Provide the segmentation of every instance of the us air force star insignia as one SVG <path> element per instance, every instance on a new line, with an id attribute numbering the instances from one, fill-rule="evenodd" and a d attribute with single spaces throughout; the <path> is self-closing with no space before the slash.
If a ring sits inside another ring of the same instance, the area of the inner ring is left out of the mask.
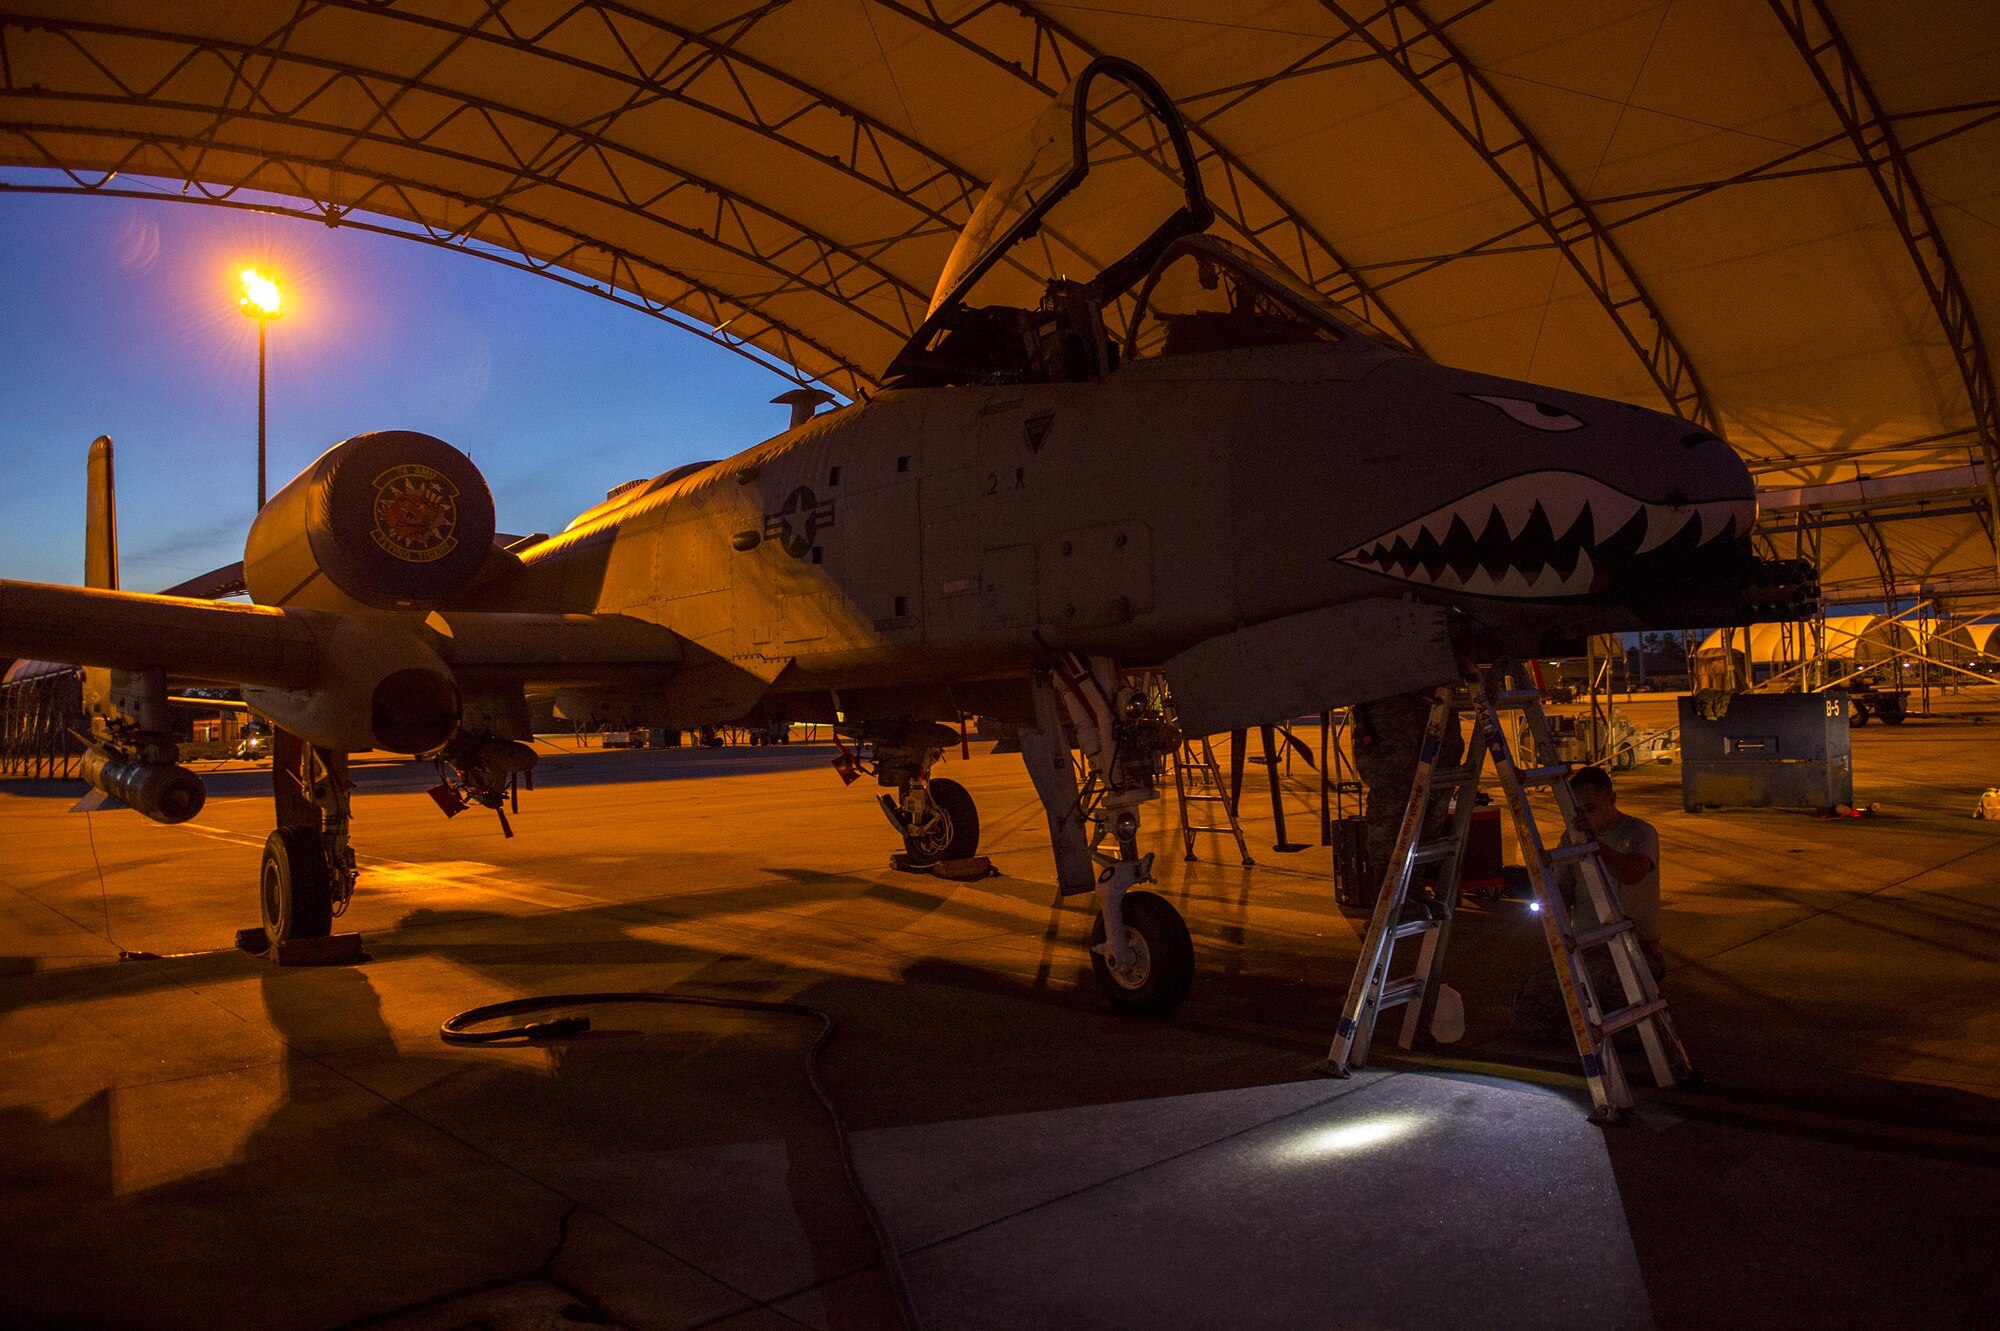
<path id="1" fill-rule="evenodd" d="M 790 493 L 778 511 L 766 515 L 763 533 L 766 539 L 778 542 L 788 555 L 796 559 L 804 559 L 812 547 L 819 532 L 835 524 L 835 500 L 818 501 L 813 490 L 806 486 L 799 486 Z"/>
<path id="2" fill-rule="evenodd" d="M 1023 424 L 1024 441 L 1031 453 L 1038 453 L 1051 432 L 1055 417 L 1054 411 L 1045 411 L 1026 418 Z"/>
<path id="3" fill-rule="evenodd" d="M 442 473 L 421 464 L 405 464 L 385 470 L 373 479 L 374 490 L 372 539 L 379 547 L 400 561 L 430 563 L 449 554 L 458 544 L 455 533 L 458 514 L 456 501 L 459 491 Z"/>

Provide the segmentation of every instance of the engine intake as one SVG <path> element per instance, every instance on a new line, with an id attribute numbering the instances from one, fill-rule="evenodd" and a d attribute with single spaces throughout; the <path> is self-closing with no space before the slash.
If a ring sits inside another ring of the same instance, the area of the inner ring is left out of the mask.
<path id="1" fill-rule="evenodd" d="M 370 704 L 370 724 L 377 747 L 392 751 L 416 754 L 439 748 L 451 738 L 459 722 L 460 699 L 449 675 L 413 667 L 397 670 L 383 678 L 373 689 Z"/>
<path id="2" fill-rule="evenodd" d="M 429 610 L 448 600 L 475 577 L 492 552 L 495 523 L 493 499 L 480 473 L 463 453 L 435 437 L 407 430 L 362 434 L 335 445 L 274 496 L 254 520 L 245 549 L 245 579 L 252 598 L 261 603 L 329 609 Z"/>

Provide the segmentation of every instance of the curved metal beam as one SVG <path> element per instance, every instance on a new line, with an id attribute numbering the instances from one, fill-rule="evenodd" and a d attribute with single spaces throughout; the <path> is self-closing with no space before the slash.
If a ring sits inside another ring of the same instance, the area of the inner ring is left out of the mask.
<path id="1" fill-rule="evenodd" d="M 24 95 L 33 100 L 119 102 L 214 116 L 204 140 L 217 147 L 227 125 L 239 121 L 318 130 L 344 141 L 340 157 L 364 142 L 417 150 L 475 168 L 507 170 L 515 179 L 492 196 L 496 207 L 524 189 L 540 186 L 569 192 L 720 248 L 776 272 L 801 288 L 817 290 L 899 337 L 907 337 L 926 309 L 929 294 L 881 267 L 875 259 L 656 156 L 509 105 L 386 72 L 261 45 L 176 36 L 117 26 L 53 20 L 34 23 L 35 32 L 63 40 L 114 92 L 50 89 L 44 81 Z M 357 94 L 365 105 L 384 105 L 371 81 L 422 94 L 448 108 L 442 115 L 427 115 L 419 129 L 406 129 L 394 115 L 375 114 L 366 127 L 311 119 L 310 110 Z M 142 84 L 125 79 L 92 47 L 93 39 L 166 45 L 182 53 L 179 60 L 148 66 L 152 76 Z M 245 105 L 233 108 L 176 100 L 167 94 L 211 60 L 250 93 Z M 309 73 L 310 85 L 291 84 L 287 104 L 280 104 L 248 78 L 251 61 L 266 62 L 265 74 L 285 65 Z M 713 213 L 690 224 L 655 210 L 689 189 L 712 197 Z M 462 138 L 467 123 L 495 146 L 493 159 L 443 146 L 454 135 Z M 885 320 L 869 312 L 862 302 L 885 289 L 894 296 L 903 321 Z M 616 193 L 588 187 L 578 177 L 601 175 Z M 567 169 L 586 156 L 603 170 L 573 174 Z M 0 18 L 0 48 L 21 25 Z M 16 56 L 8 69 L 37 66 Z M 235 151 L 260 151 L 255 146 L 235 144 Z M 647 172 L 667 179 L 634 180 Z M 562 165 L 536 165 L 554 156 Z"/>
<path id="2" fill-rule="evenodd" d="M 1642 363 L 1671 409 L 1718 434 L 1721 426 L 1689 357 L 1606 228 L 1556 164 L 1441 27 L 1410 0 L 1385 0 L 1380 10 L 1365 20 L 1352 17 L 1338 0 L 1320 0 L 1324 9 L 1401 75 L 1493 170 L 1596 298 Z"/>
<path id="3" fill-rule="evenodd" d="M 818 164 L 840 172 L 954 230 L 965 224 L 984 183 L 909 137 L 864 112 L 731 46 L 728 41 L 612 0 L 575 0 L 556 10 L 536 7 L 542 22 L 520 26 L 504 4 L 492 3 L 470 24 L 372 0 L 301 0 L 302 9 L 354 11 L 372 21 L 395 22 L 446 35 L 454 48 L 474 41 L 611 80 L 629 87 L 633 95 L 596 128 L 601 133 L 627 112 L 661 101 L 684 105 L 794 150 Z M 593 24 L 593 36 L 609 39 L 623 61 L 615 66 L 570 54 L 561 38 L 573 24 Z M 631 28 L 666 38 L 674 48 L 651 63 L 641 58 L 625 34 Z M 726 86 L 734 107 L 689 91 L 697 82 L 710 77 Z"/>
<path id="4" fill-rule="evenodd" d="M 781 361 L 757 345 L 702 325 L 667 305 L 654 303 L 639 293 L 629 294 L 580 276 L 539 264 L 528 258 L 470 244 L 466 238 L 437 235 L 425 230 L 410 231 L 345 212 L 340 207 L 294 206 L 196 194 L 185 194 L 83 182 L 65 171 L 69 184 L 27 184 L 0 180 L 0 194 L 104 197 L 211 207 L 285 217 L 380 235 L 445 249 L 541 277 L 651 317 L 734 353 L 790 383 L 803 385 L 831 383 Z"/>
<path id="5" fill-rule="evenodd" d="M 884 248 L 938 229 L 954 236 L 969 219 L 985 182 L 877 118 L 731 45 L 779 4 L 766 4 L 703 32 L 616 0 L 572 0 L 559 10 L 536 9 L 534 24 L 520 24 L 501 0 L 469 23 L 381 4 L 379 0 L 299 0 L 298 17 L 284 27 L 288 35 L 308 13 L 332 8 L 366 14 L 370 21 L 393 20 L 448 37 L 446 51 L 430 58 L 426 72 L 472 41 L 496 47 L 520 58 L 550 62 L 624 85 L 630 93 L 619 107 L 595 118 L 592 133 L 606 134 L 623 116 L 662 101 L 679 104 L 794 151 L 818 167 L 831 167 L 922 217 L 878 242 Z M 608 64 L 569 53 L 581 36 L 615 49 L 620 63 Z M 665 38 L 672 48 L 659 59 L 641 59 L 635 37 Z M 1052 242 L 1065 243 L 1053 227 L 1044 232 Z M 722 98 L 695 94 L 696 84 Z"/>
<path id="6" fill-rule="evenodd" d="M 1419 351 L 1419 340 L 1381 300 L 1374 286 L 1343 259 L 1324 237 L 1307 223 L 1255 173 L 1196 126 L 1189 125 L 1199 158 L 1215 175 L 1207 181 L 1209 202 L 1250 246 L 1301 277 L 1327 298 L 1349 308 Z M 863 0 L 943 37 L 1050 96 L 1058 95 L 1099 51 L 1023 0 L 970 5 L 954 18 L 941 14 L 935 0 Z M 1011 56 L 993 44 L 1000 19 L 1025 20 L 1028 31 L 1008 33 L 1016 42 Z M 983 39 L 976 41 L 964 35 L 963 27 L 979 20 Z M 1045 64 L 1056 77 L 1054 83 L 1043 77 Z"/>
<path id="7" fill-rule="evenodd" d="M 807 371 L 848 396 L 862 396 L 876 380 L 836 352 L 745 301 L 651 259 L 640 260 L 562 224 L 513 207 L 488 213 L 498 233 L 441 228 L 426 219 L 437 210 L 421 206 L 426 197 L 480 212 L 487 202 L 429 183 L 370 169 L 363 187 L 353 197 L 337 201 L 320 198 L 301 170 L 353 174 L 342 161 L 293 157 L 277 161 L 226 145 L 220 151 L 255 158 L 235 181 L 218 181 L 214 167 L 202 167 L 206 180 L 195 180 L 193 157 L 219 151 L 212 141 L 114 128 L 14 124 L 0 125 L 0 133 L 19 137 L 39 154 L 45 167 L 64 171 L 83 193 L 100 193 L 117 175 L 161 176 L 188 184 L 212 201 L 226 201 L 245 189 L 298 197 L 316 205 L 315 220 L 342 225 L 351 209 L 374 212 L 421 226 L 430 241 L 477 253 L 486 245 L 518 257 L 501 261 L 536 272 L 569 269 L 582 278 L 625 287 L 649 313 L 671 309 L 708 325 L 711 341 L 750 344 L 790 365 L 800 366 L 804 350 L 824 368 Z M 110 139 L 125 147 L 121 158 L 111 167 L 83 167 L 64 161 L 41 140 L 52 135 Z M 558 255 L 541 254 L 518 234 L 524 225 L 560 238 L 567 245 Z M 761 322 L 777 345 L 759 345 L 756 334 L 724 334 L 743 320 Z M 680 285 L 684 290 L 670 294 L 648 291 L 647 270 Z M 150 171 L 140 158 L 149 150 L 173 165 L 172 172 Z M 106 173 L 95 187 L 81 176 L 87 169 Z"/>
<path id="8" fill-rule="evenodd" d="M 1988 509 L 2000 515 L 2000 491 L 1996 491 L 1995 473 L 2000 470 L 2000 403 L 1996 402 L 1993 373 L 1972 306 L 1899 137 L 1822 0 L 1769 0 L 1770 6 L 1805 61 L 1868 172 L 1919 273 L 1964 382 L 1987 469 Z M 2000 573 L 2000 541 L 1994 547 L 1996 573 Z"/>
<path id="9" fill-rule="evenodd" d="M 1889 548 L 1886 539 L 1878 526 L 1865 518 L 1856 525 L 1857 534 L 1876 565 L 1884 596 L 1889 613 L 1895 613 L 1897 596 L 1895 572 Z"/>

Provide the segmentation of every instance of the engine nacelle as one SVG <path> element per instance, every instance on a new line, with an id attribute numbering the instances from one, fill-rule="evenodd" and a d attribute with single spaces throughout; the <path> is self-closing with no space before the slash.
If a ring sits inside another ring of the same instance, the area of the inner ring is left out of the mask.
<path id="1" fill-rule="evenodd" d="M 367 616 L 327 615 L 310 618 L 319 641 L 320 674 L 309 688 L 289 689 L 244 685 L 244 701 L 283 728 L 318 746 L 347 752 L 375 749 L 412 754 L 428 753 L 444 745 L 459 726 L 461 695 L 451 670 L 413 624 L 395 616 L 376 614 Z"/>
<path id="2" fill-rule="evenodd" d="M 259 603 L 338 611 L 359 609 L 427 611 L 443 603 L 474 579 L 491 554 L 495 527 L 494 501 L 480 473 L 463 453 L 432 436 L 407 430 L 361 434 L 332 447 L 273 497 L 255 518 L 246 544 L 244 576 L 252 598 Z"/>
<path id="3" fill-rule="evenodd" d="M 95 789 L 158 822 L 171 825 L 188 821 L 198 814 L 205 802 L 205 785 L 197 774 L 178 764 L 122 760 L 94 750 L 84 755 L 80 768 L 84 781 Z"/>

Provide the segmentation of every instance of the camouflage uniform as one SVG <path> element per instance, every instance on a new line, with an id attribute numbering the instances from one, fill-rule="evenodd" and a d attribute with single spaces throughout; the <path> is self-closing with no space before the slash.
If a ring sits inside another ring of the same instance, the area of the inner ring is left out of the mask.
<path id="1" fill-rule="evenodd" d="M 1353 754 L 1356 772 L 1367 789 L 1364 815 L 1367 851 L 1372 872 L 1379 878 L 1389 859 L 1407 806 L 1434 697 L 1434 690 L 1421 690 L 1354 706 Z M 1464 746 L 1460 722 L 1455 714 L 1446 727 L 1436 765 L 1442 767 L 1457 766 L 1463 758 Z M 1434 797 L 1425 817 L 1426 838 L 1442 833 L 1446 801 Z"/>

